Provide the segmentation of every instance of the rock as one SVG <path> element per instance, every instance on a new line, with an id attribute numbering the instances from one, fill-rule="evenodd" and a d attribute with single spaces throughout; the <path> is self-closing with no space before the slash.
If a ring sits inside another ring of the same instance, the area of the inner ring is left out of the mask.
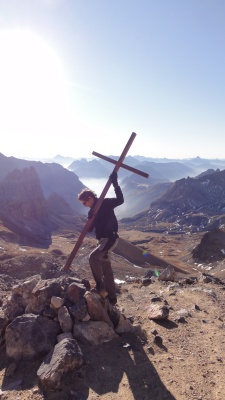
<path id="1" fill-rule="evenodd" d="M 57 311 L 52 307 L 48 307 L 47 309 L 43 311 L 42 315 L 47 317 L 53 319 L 56 317 L 57 317 Z"/>
<path id="2" fill-rule="evenodd" d="M 18 364 L 14 362 L 12 363 L 8 366 L 5 374 L 7 377 L 12 376 L 13 376 L 16 369 L 18 365 L 16 365 Z"/>
<path id="3" fill-rule="evenodd" d="M 142 277 L 141 283 L 143 286 L 147 286 L 151 284 L 152 282 L 151 278 L 144 277 L 143 279 Z"/>
<path id="4" fill-rule="evenodd" d="M 31 277 L 31 278 L 24 280 L 25 281 L 13 287 L 12 292 L 14 295 L 18 295 L 22 297 L 25 300 L 27 299 L 36 285 L 37 285 L 40 280 L 41 282 L 41 275 L 37 274 L 37 275 Z M 26 305 L 26 300 L 24 303 L 24 305 Z"/>
<path id="5" fill-rule="evenodd" d="M 50 306 L 51 302 L 51 300 L 53 296 L 60 297 L 60 296 L 62 289 L 61 282 L 57 282 L 57 281 L 53 279 L 51 280 L 43 280 L 39 281 L 32 291 L 33 296 L 26 308 L 25 312 L 29 314 L 31 313 L 34 314 L 40 314 Z"/>
<path id="6" fill-rule="evenodd" d="M 63 331 L 64 332 L 71 332 L 73 327 L 73 322 L 70 315 L 68 310 L 66 306 L 63 306 L 59 308 L 58 313 L 58 318 L 61 328 Z"/>
<path id="7" fill-rule="evenodd" d="M 122 314 L 120 314 L 120 317 L 119 322 L 116 328 L 115 327 L 115 331 L 117 334 L 121 334 L 127 332 L 133 332 L 135 330 L 134 327 L 128 319 Z"/>
<path id="8" fill-rule="evenodd" d="M 51 301 L 51 305 L 56 309 L 58 309 L 64 305 L 64 299 L 63 299 L 60 297 L 56 296 L 52 296 Z"/>
<path id="9" fill-rule="evenodd" d="M 45 390 L 49 391 L 53 391 L 57 390 L 61 388 L 63 383 L 63 379 L 68 371 L 79 369 L 84 363 L 84 357 L 80 348 L 76 341 L 72 339 L 65 338 L 55 345 L 54 349 L 44 358 L 43 362 L 37 372 L 37 375 L 41 384 Z"/>
<path id="10" fill-rule="evenodd" d="M 172 266 L 168 265 L 166 269 L 158 276 L 158 280 L 163 281 L 174 281 L 175 274 L 175 270 Z"/>
<path id="11" fill-rule="evenodd" d="M 162 301 L 161 297 L 157 296 L 155 296 L 151 298 L 151 302 L 162 302 Z"/>
<path id="12" fill-rule="evenodd" d="M 117 307 L 112 305 L 109 302 L 109 307 L 108 311 L 109 317 L 113 325 L 114 329 L 118 326 L 120 319 L 121 312 L 120 311 Z"/>
<path id="13" fill-rule="evenodd" d="M 194 310 L 201 311 L 201 308 L 196 304 L 194 304 L 193 307 Z"/>
<path id="14" fill-rule="evenodd" d="M 109 326 L 106 322 L 102 321 L 87 321 L 89 322 L 84 322 L 76 324 L 74 324 L 73 332 L 73 336 L 74 338 L 82 343 L 86 344 L 97 345 L 111 340 L 118 337 L 113 328 Z"/>
<path id="15" fill-rule="evenodd" d="M 182 323 L 186 323 L 186 321 L 184 317 L 182 316 L 175 318 L 175 322 Z"/>
<path id="16" fill-rule="evenodd" d="M 147 347 L 148 352 L 153 355 L 155 354 L 155 352 L 152 346 L 148 346 L 150 347 Z"/>
<path id="17" fill-rule="evenodd" d="M 53 296 L 59 296 L 60 298 L 60 294 L 62 290 L 62 283 L 57 281 L 54 279 L 51 279 L 47 280 L 43 280 L 39 281 L 32 291 L 32 292 L 36 297 L 40 296 L 41 297 L 43 301 L 50 303 Z"/>
<path id="18" fill-rule="evenodd" d="M 190 316 L 190 312 L 189 314 L 188 310 L 184 309 L 181 309 L 177 311 L 176 314 L 180 317 L 186 317 Z"/>
<path id="19" fill-rule="evenodd" d="M 72 333 L 71 332 L 67 332 L 65 333 L 59 334 L 57 337 L 58 344 L 61 340 L 62 340 L 66 338 L 69 339 L 73 339 Z"/>
<path id="20" fill-rule="evenodd" d="M 168 306 L 164 305 L 159 305 L 155 304 L 148 307 L 147 312 L 148 318 L 151 319 L 167 319 L 169 315 L 169 310 Z"/>
<path id="21" fill-rule="evenodd" d="M 69 310 L 72 316 L 74 317 L 76 323 L 77 322 L 84 320 L 84 319 L 88 313 L 87 307 L 86 303 L 84 299 L 80 299 L 82 300 L 77 301 L 73 306 L 69 307 Z"/>
<path id="22" fill-rule="evenodd" d="M 0 395 L 5 395 L 4 398 L 2 397 L 0 397 L 0 399 L 2 398 L 2 400 L 8 398 L 7 394 L 5 394 L 5 392 L 15 390 L 21 390 L 21 386 L 23 382 L 22 378 L 12 382 L 7 385 L 8 386 L 2 385 L 2 390 L 0 391 Z"/>
<path id="23" fill-rule="evenodd" d="M 67 299 L 73 303 L 75 303 L 81 299 L 82 299 L 86 291 L 86 287 L 82 284 L 76 283 L 78 282 L 72 282 L 68 287 L 66 291 L 66 295 Z"/>
<path id="24" fill-rule="evenodd" d="M 25 309 L 22 297 L 16 294 L 12 294 L 8 299 L 8 303 L 3 306 L 3 310 L 5 314 L 10 322 L 15 318 L 25 313 Z"/>
<path id="25" fill-rule="evenodd" d="M 82 320 L 84 322 L 86 322 L 90 320 L 90 314 L 89 316 L 88 312 Z"/>
<path id="26" fill-rule="evenodd" d="M 140 341 L 147 343 L 147 339 L 148 340 L 146 331 L 142 329 L 140 325 L 134 325 L 134 331 L 137 336 L 142 340 Z"/>
<path id="27" fill-rule="evenodd" d="M 154 343 L 160 346 L 161 344 L 162 346 L 163 341 L 162 337 L 159 335 L 155 335 L 153 341 Z"/>
<path id="28" fill-rule="evenodd" d="M 201 274 L 201 275 L 198 280 L 200 283 L 209 283 L 213 281 L 212 277 L 209 276 L 204 274 Z"/>
<path id="29" fill-rule="evenodd" d="M 0 337 L 4 335 L 5 330 L 9 322 L 9 320 L 7 316 L 5 314 L 4 310 L 1 309 L 0 312 Z"/>
<path id="30" fill-rule="evenodd" d="M 35 360 L 47 354 L 54 346 L 57 342 L 57 336 L 60 330 L 59 323 L 56 322 L 40 315 L 26 314 L 27 315 L 20 316 L 14 319 L 7 327 L 5 332 L 6 350 L 7 356 L 17 361 L 21 359 L 26 360 Z"/>
<path id="31" fill-rule="evenodd" d="M 98 293 L 86 292 L 84 296 L 85 299 L 87 303 L 88 314 L 90 315 L 91 320 L 96 321 L 103 321 L 107 323 L 110 327 L 113 327 L 113 324 L 109 317 L 107 310 L 103 307 L 103 304 L 108 305 L 108 300 L 102 300 Z"/>

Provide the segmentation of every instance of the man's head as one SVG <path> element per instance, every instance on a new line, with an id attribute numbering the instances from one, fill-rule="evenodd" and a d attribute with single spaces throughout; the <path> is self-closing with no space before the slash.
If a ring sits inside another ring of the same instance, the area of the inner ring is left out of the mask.
<path id="1" fill-rule="evenodd" d="M 95 202 L 95 199 L 97 199 L 97 196 L 95 192 L 91 190 L 87 189 L 83 189 L 79 195 L 78 193 L 78 200 L 85 206 L 92 208 Z"/>

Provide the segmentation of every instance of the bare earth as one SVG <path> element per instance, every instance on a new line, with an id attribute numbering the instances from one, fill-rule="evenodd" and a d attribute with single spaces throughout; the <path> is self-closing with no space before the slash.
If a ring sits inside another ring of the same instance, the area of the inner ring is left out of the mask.
<path id="1" fill-rule="evenodd" d="M 0 399 L 17 400 L 39 400 L 43 399 L 50 400 L 95 400 L 99 399 L 106 400 L 124 399 L 129 400 L 224 400 L 225 396 L 225 353 L 224 349 L 225 337 L 224 321 L 225 317 L 224 282 L 213 282 L 205 283 L 198 280 L 193 282 L 186 278 L 195 277 L 199 278 L 202 271 L 223 280 L 225 267 L 223 261 L 205 265 L 196 264 L 191 257 L 191 251 L 200 241 L 202 234 L 194 235 L 169 236 L 133 231 L 122 231 L 119 236 L 130 241 L 143 241 L 142 247 L 146 255 L 146 268 L 140 268 L 115 254 L 113 256 L 113 266 L 115 278 L 125 283 L 118 283 L 118 308 L 140 328 L 140 336 L 129 333 L 121 335 L 116 340 L 97 346 L 80 346 L 85 356 L 86 364 L 78 371 L 67 375 L 62 391 L 45 393 L 38 385 L 36 372 L 42 361 L 30 363 L 20 362 L 11 376 L 9 368 L 11 361 L 6 358 L 4 341 L 0 347 Z M 49 260 L 58 268 L 64 264 L 76 241 L 72 236 L 64 234 L 55 236 L 51 247 L 47 250 L 22 247 L 5 239 L 0 239 L 0 273 L 9 276 L 0 280 L 1 299 L 10 292 L 10 286 L 18 279 L 22 279 L 47 269 Z M 88 253 L 96 240 L 87 237 L 72 265 L 72 269 L 81 277 L 92 278 L 88 265 Z M 157 280 L 157 271 L 161 272 L 162 268 L 148 263 L 148 253 L 162 258 L 179 269 L 176 282 L 162 282 Z M 156 321 L 148 319 L 147 310 L 155 297 L 159 297 L 157 304 L 168 304 L 170 311 L 168 320 Z M 141 280 L 148 270 L 155 270 L 156 275 L 153 284 L 142 284 Z M 58 249 L 63 253 L 57 256 Z"/>

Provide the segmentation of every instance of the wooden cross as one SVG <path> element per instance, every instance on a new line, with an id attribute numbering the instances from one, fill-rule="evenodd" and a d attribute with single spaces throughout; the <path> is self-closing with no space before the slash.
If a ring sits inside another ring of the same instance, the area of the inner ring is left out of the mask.
<path id="1" fill-rule="evenodd" d="M 96 216 L 99 209 L 110 187 L 111 183 L 111 179 L 109 178 L 96 204 L 93 210 L 93 214 L 92 218 L 88 219 L 88 220 L 75 245 L 71 253 L 68 258 L 66 263 L 63 269 L 68 271 L 74 258 L 82 243 L 84 238 Z M 132 167 L 122 164 L 137 134 L 133 132 L 130 137 L 121 155 L 117 162 L 113 159 L 104 156 L 98 153 L 94 152 L 92 154 L 109 162 L 116 164 L 112 172 L 118 172 L 119 168 L 121 167 L 135 173 L 147 178 L 150 176 L 148 174 Z"/>

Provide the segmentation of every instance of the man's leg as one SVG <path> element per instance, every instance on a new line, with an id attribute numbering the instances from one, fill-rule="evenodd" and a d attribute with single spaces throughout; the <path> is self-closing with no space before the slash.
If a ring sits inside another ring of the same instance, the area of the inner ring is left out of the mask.
<path id="1" fill-rule="evenodd" d="M 89 262 L 92 272 L 96 285 L 96 289 L 99 290 L 105 289 L 104 288 L 103 274 L 102 263 L 103 253 L 100 251 L 99 246 L 97 248 L 93 250 L 89 256 Z"/>
<path id="2" fill-rule="evenodd" d="M 103 276 L 105 288 L 108 293 L 108 297 L 110 302 L 114 304 L 118 303 L 117 302 L 116 289 L 114 278 L 114 275 L 112 270 L 111 261 L 112 250 L 116 247 L 118 243 L 118 239 L 116 239 L 112 246 L 110 248 L 108 252 L 104 255 L 102 264 Z"/>
<path id="3" fill-rule="evenodd" d="M 116 289 L 114 279 L 114 277 L 110 261 L 105 260 L 102 264 L 104 284 L 105 288 L 108 293 L 108 295 L 109 301 L 115 304 L 117 303 Z"/>

